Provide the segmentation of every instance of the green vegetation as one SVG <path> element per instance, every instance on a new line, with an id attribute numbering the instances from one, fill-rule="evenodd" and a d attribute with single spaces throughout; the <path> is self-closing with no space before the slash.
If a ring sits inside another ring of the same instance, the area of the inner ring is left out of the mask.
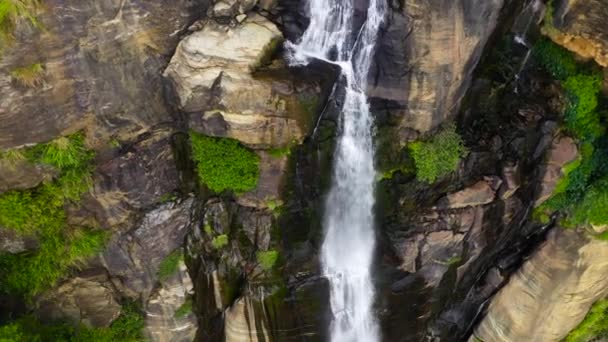
<path id="1" fill-rule="evenodd" d="M 190 135 L 193 153 L 193 158 L 197 163 L 198 174 L 201 181 L 207 185 L 214 192 L 220 192 L 230 189 L 238 193 L 242 193 L 254 189 L 257 184 L 259 176 L 259 157 L 255 153 L 240 145 L 238 141 L 227 138 L 217 138 L 205 136 L 191 131 Z"/>
<path id="2" fill-rule="evenodd" d="M 14 69 L 10 74 L 14 81 L 22 86 L 27 87 L 33 88 L 42 85 L 43 81 L 44 73 L 44 69 L 41 63 L 36 63 L 31 65 L 24 67 Z"/>
<path id="3" fill-rule="evenodd" d="M 545 37 L 534 46 L 533 53 L 539 65 L 560 82 L 566 94 L 566 105 L 563 125 L 566 132 L 579 140 L 579 158 L 566 166 L 563 170 L 564 175 L 557 185 L 552 197 L 535 210 L 535 218 L 547 221 L 550 213 L 561 209 L 566 214 L 566 218 L 562 221 L 562 225 L 569 227 L 583 226 L 590 224 L 599 225 L 608 224 L 608 215 L 603 214 L 601 208 L 606 206 L 608 193 L 608 183 L 605 179 L 608 175 L 608 169 L 605 162 L 608 155 L 608 141 L 604 135 L 605 130 L 599 108 L 599 100 L 602 84 L 602 75 L 597 67 L 578 64 L 574 58 L 573 54 L 550 41 Z"/>
<path id="4" fill-rule="evenodd" d="M 267 271 L 272 269 L 276 263 L 278 259 L 279 255 L 278 251 L 274 250 L 271 250 L 267 251 L 260 251 L 256 253 L 256 258 L 258 263 L 262 268 L 263 269 Z"/>
<path id="5" fill-rule="evenodd" d="M 185 302 L 175 311 L 174 316 L 176 319 L 180 319 L 185 317 L 192 313 L 193 309 L 193 305 L 192 298 L 188 297 Z"/>
<path id="6" fill-rule="evenodd" d="M 64 323 L 48 324 L 42 324 L 32 316 L 26 316 L 0 327 L 0 342 L 114 342 L 129 342 L 144 341 L 142 333 L 144 324 L 144 320 L 142 315 L 134 305 L 124 305 L 122 314 L 107 328 L 92 328 L 82 325 L 76 328 Z"/>
<path id="7" fill-rule="evenodd" d="M 285 156 L 289 156 L 291 155 L 291 151 L 292 147 L 290 144 L 290 146 L 286 146 L 281 148 L 274 148 L 269 150 L 270 157 L 271 156 L 275 158 L 281 158 Z"/>
<path id="8" fill-rule="evenodd" d="M 228 236 L 225 234 L 221 234 L 223 235 L 219 235 L 213 238 L 211 242 L 212 246 L 216 249 L 220 249 L 224 247 L 228 244 Z"/>
<path id="9" fill-rule="evenodd" d="M 211 235 L 214 233 L 213 229 L 211 225 L 207 223 L 206 222 L 203 226 L 203 229 L 206 234 Z"/>
<path id="10" fill-rule="evenodd" d="M 416 177 L 421 181 L 429 183 L 433 183 L 436 179 L 456 170 L 458 166 L 460 159 L 466 155 L 467 151 L 460 136 L 455 130 L 454 126 L 449 126 L 439 132 L 428 141 L 417 141 L 409 145 L 409 149 L 414 160 L 416 169 Z"/>
<path id="11" fill-rule="evenodd" d="M 33 26 L 38 27 L 40 26 L 35 16 L 35 12 L 40 7 L 40 0 L 0 0 L 0 49 L 13 39 L 13 32 L 18 21 L 21 20 L 26 20 Z"/>
<path id="12" fill-rule="evenodd" d="M 183 261 L 183 252 L 181 248 L 178 248 L 167 256 L 161 263 L 158 270 L 157 274 L 158 278 L 162 281 L 166 280 L 178 271 L 180 263 Z"/>
<path id="13" fill-rule="evenodd" d="M 566 337 L 565 342 L 584 342 L 598 340 L 608 337 L 608 299 L 604 299 L 595 303 L 582 322 Z"/>
<path id="14" fill-rule="evenodd" d="M 33 189 L 21 191 L 10 191 L 0 195 L 0 226 L 10 229 L 19 234 L 35 236 L 39 241 L 39 248 L 35 251 L 24 255 L 0 254 L 0 290 L 6 292 L 30 297 L 53 285 L 56 281 L 66 275 L 72 267 L 76 266 L 101 250 L 106 238 L 105 232 L 81 227 L 71 227 L 67 224 L 64 206 L 69 203 L 77 203 L 90 186 L 91 162 L 93 155 L 84 145 L 84 137 L 79 133 L 66 138 L 60 138 L 49 143 L 26 149 L 20 153 L 33 163 L 50 165 L 58 170 L 59 174 L 54 181 L 45 183 Z"/>

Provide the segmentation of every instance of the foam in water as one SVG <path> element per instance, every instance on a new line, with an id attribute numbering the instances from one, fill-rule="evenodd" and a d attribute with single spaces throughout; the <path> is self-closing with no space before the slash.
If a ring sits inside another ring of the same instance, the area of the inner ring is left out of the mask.
<path id="1" fill-rule="evenodd" d="M 333 319 L 330 325 L 331 340 L 335 342 L 374 342 L 379 340 L 379 329 L 372 311 L 374 300 L 374 290 L 370 272 L 375 244 L 373 221 L 374 191 L 376 174 L 374 166 L 374 150 L 372 142 L 372 131 L 373 123 L 366 94 L 367 80 L 378 32 L 386 11 L 385 0 L 370 0 L 366 20 L 361 29 L 354 27 L 355 0 L 309 0 L 310 24 L 298 44 L 287 43 L 291 64 L 305 65 L 312 59 L 318 59 L 338 65 L 345 80 L 345 94 L 340 123 L 341 134 L 336 146 L 332 186 L 327 199 L 324 221 L 326 233 L 321 252 L 322 269 L 330 284 L 330 296 Z"/>

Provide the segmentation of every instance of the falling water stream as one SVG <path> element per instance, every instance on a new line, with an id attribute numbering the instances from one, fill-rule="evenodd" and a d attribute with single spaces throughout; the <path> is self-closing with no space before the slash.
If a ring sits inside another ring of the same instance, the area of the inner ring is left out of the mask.
<path id="1" fill-rule="evenodd" d="M 314 58 L 340 66 L 344 90 L 344 96 L 339 128 L 341 133 L 336 145 L 332 186 L 326 202 L 324 219 L 325 237 L 321 252 L 322 269 L 330 284 L 330 296 L 333 319 L 329 326 L 332 342 L 374 342 L 380 339 L 378 326 L 372 311 L 374 300 L 374 290 L 370 272 L 375 242 L 373 211 L 375 178 L 374 151 L 372 140 L 373 123 L 366 94 L 367 80 L 378 32 L 386 11 L 385 0 L 370 0 L 365 21 L 361 28 L 355 27 L 355 0 L 309 0 L 310 24 L 298 44 L 287 44 L 291 64 L 304 65 Z"/>

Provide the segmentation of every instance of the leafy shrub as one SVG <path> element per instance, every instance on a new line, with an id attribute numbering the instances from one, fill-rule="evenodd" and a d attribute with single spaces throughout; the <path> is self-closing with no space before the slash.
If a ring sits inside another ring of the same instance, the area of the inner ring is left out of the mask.
<path id="1" fill-rule="evenodd" d="M 582 322 L 566 337 L 565 342 L 580 342 L 598 340 L 602 338 L 608 337 L 608 299 L 600 300 L 594 304 Z"/>
<path id="2" fill-rule="evenodd" d="M 577 226 L 585 224 L 600 225 L 608 224 L 608 197 L 608 177 L 595 182 L 584 195 L 583 199 L 573 207 L 567 223 L 573 226 Z"/>
<path id="3" fill-rule="evenodd" d="M 181 248 L 178 248 L 167 256 L 160 264 L 157 274 L 160 281 L 166 280 L 178 271 L 180 263 L 183 261 L 183 252 Z"/>
<path id="4" fill-rule="evenodd" d="M 420 180 L 429 183 L 433 183 L 436 179 L 456 170 L 461 158 L 466 155 L 467 151 L 460 136 L 452 125 L 442 130 L 428 141 L 417 141 L 409 145 L 409 149 L 414 160 L 416 169 L 416 177 Z"/>
<path id="5" fill-rule="evenodd" d="M 596 111 L 598 104 L 598 95 L 601 90 L 601 76 L 597 74 L 591 75 L 578 74 L 567 78 L 563 84 L 568 94 L 569 100 L 568 108 L 565 114 L 565 120 L 566 126 L 574 135 L 583 140 L 594 140 L 602 134 L 603 130 L 598 112 Z"/>
<path id="6" fill-rule="evenodd" d="M 268 251 L 260 251 L 256 253 L 256 258 L 259 265 L 265 270 L 271 270 L 277 262 L 279 255 L 278 251 L 274 250 L 270 250 Z"/>
<path id="7" fill-rule="evenodd" d="M 578 69 L 577 64 L 572 53 L 554 43 L 548 38 L 541 38 L 534 46 L 532 52 L 535 59 L 545 70 L 547 70 L 552 77 L 558 80 L 564 80 L 568 77 L 576 74 Z"/>
<path id="8" fill-rule="evenodd" d="M 257 184 L 259 175 L 259 157 L 253 152 L 244 147 L 237 140 L 226 138 L 217 138 L 205 136 L 191 131 L 190 135 L 193 152 L 193 158 L 197 163 L 198 174 L 201 181 L 205 183 L 213 192 L 221 192 L 228 189 L 233 190 L 238 193 L 246 192 L 255 188 Z"/>
<path id="9" fill-rule="evenodd" d="M 213 238 L 211 242 L 212 246 L 216 249 L 220 249 L 227 245 L 228 243 L 228 236 L 224 234 L 220 235 L 219 235 Z"/>
<path id="10" fill-rule="evenodd" d="M 82 194 L 89 189 L 92 153 L 84 147 L 84 136 L 77 134 L 66 138 L 61 138 L 50 143 L 26 149 L 23 153 L 31 162 L 48 164 L 57 168 L 60 174 L 53 182 L 47 182 L 33 189 L 21 191 L 10 191 L 0 195 L 0 226 L 13 230 L 19 234 L 33 235 L 40 241 L 39 249 L 26 255 L 14 255 L 10 254 L 0 255 L 0 289 L 30 297 L 53 285 L 57 280 L 65 275 L 71 268 L 102 249 L 106 236 L 104 232 L 83 228 L 68 227 L 63 206 L 69 201 L 77 202 Z"/>
<path id="11" fill-rule="evenodd" d="M 82 325 L 76 328 L 64 323 L 48 324 L 43 324 L 32 316 L 26 316 L 0 327 L 0 342 L 70 342 L 129 342 L 144 341 L 142 333 L 144 322 L 143 317 L 134 305 L 124 305 L 122 314 L 108 328 L 92 328 Z"/>

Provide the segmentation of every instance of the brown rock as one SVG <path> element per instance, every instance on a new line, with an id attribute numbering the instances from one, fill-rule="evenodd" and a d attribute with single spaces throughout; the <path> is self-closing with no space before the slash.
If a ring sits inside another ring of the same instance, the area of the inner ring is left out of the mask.
<path id="1" fill-rule="evenodd" d="M 469 187 L 457 192 L 446 195 L 445 197 L 438 202 L 438 207 L 443 208 L 448 208 L 452 209 L 459 208 L 464 208 L 470 206 L 477 206 L 486 204 L 492 202 L 495 197 L 495 191 L 487 181 L 482 180 Z"/>
<path id="2" fill-rule="evenodd" d="M 121 314 L 121 306 L 117 301 L 111 285 L 104 273 L 97 273 L 99 274 L 89 276 L 72 278 L 60 285 L 56 288 L 44 293 L 38 302 L 39 309 L 37 311 L 43 321 L 59 321 L 66 320 L 75 325 L 82 324 L 93 327 L 107 327 Z"/>
<path id="3" fill-rule="evenodd" d="M 599 64 L 608 68 L 608 27 L 605 22 L 608 15 L 608 2 L 601 0 L 590 0 L 586 1 L 568 0 L 559 3 L 560 6 L 555 8 L 553 20 L 553 27 L 550 26 L 543 29 L 543 33 L 547 35 L 557 43 L 576 53 L 584 58 L 593 59 Z"/>
<path id="4" fill-rule="evenodd" d="M 558 227 L 549 234 L 548 239 L 510 280 L 507 284 L 492 300 L 485 318 L 481 322 L 470 341 L 476 338 L 486 341 L 516 342 L 525 341 L 560 341 L 582 320 L 593 303 L 608 294 L 608 244 L 602 241 L 588 239 L 572 231 L 564 230 Z"/>
<path id="5" fill-rule="evenodd" d="M 546 161 L 542 167 L 543 169 L 541 176 L 542 176 L 537 197 L 535 204 L 537 206 L 541 204 L 553 195 L 554 190 L 559 180 L 563 177 L 563 173 L 562 169 L 569 163 L 575 160 L 578 156 L 578 149 L 576 144 L 572 138 L 568 137 L 559 137 L 554 140 L 550 148 Z"/>

